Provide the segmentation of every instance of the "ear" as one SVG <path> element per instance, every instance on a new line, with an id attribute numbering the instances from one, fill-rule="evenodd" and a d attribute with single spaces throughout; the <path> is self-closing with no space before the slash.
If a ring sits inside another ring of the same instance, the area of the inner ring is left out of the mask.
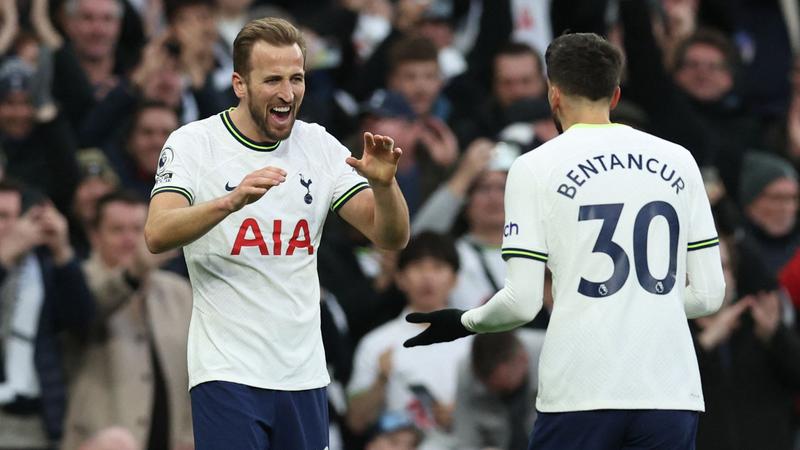
<path id="1" fill-rule="evenodd" d="M 615 89 L 611 99 L 610 106 L 610 110 L 614 110 L 618 103 L 621 97 L 621 89 L 618 85 Z"/>
<path id="2" fill-rule="evenodd" d="M 548 100 L 550 104 L 552 112 L 553 111 L 557 110 L 560 105 L 560 96 L 561 98 L 560 90 L 558 87 L 548 81 Z"/>
<path id="3" fill-rule="evenodd" d="M 235 94 L 238 99 L 244 99 L 247 95 L 247 83 L 246 79 L 237 72 L 233 72 L 232 77 L 232 86 Z"/>

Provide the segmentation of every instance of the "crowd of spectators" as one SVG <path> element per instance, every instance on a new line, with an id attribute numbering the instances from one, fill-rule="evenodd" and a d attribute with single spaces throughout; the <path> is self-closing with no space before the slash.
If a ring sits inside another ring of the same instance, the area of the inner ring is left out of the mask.
<path id="1" fill-rule="evenodd" d="M 411 212 L 413 239 L 399 254 L 370 247 L 367 240 L 332 213 L 319 254 L 323 337 L 330 371 L 331 450 L 524 449 L 535 417 L 538 357 L 554 302 L 546 288 L 545 307 L 533 322 L 517 332 L 480 336 L 438 346 L 407 349 L 401 345 L 418 327 L 402 320 L 406 312 L 481 305 L 504 284 L 502 255 L 505 177 L 514 158 L 559 135 L 549 113 L 543 51 L 562 32 L 595 32 L 608 37 L 626 55 L 621 101 L 611 118 L 687 147 L 700 165 L 718 227 L 728 291 L 719 313 L 691 321 L 707 408 L 699 421 L 698 449 L 800 449 L 800 329 L 796 317 L 800 304 L 800 184 L 800 5 L 789 0 L 0 0 L 0 449 L 193 449 L 185 354 L 192 295 L 180 251 L 154 256 L 145 249 L 142 233 L 161 149 L 169 133 L 189 122 L 217 114 L 237 104 L 231 86 L 233 38 L 248 19 L 281 16 L 300 26 L 306 36 L 306 96 L 298 118 L 323 125 L 358 157 L 364 131 L 391 136 L 404 152 L 396 175 Z"/>

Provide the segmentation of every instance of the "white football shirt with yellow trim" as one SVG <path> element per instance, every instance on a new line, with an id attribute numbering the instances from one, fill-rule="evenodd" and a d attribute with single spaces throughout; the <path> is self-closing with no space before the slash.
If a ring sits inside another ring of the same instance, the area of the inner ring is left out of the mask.
<path id="1" fill-rule="evenodd" d="M 688 251 L 700 251 L 718 244 L 716 231 L 698 167 L 687 149 L 623 125 L 577 125 L 553 140 L 518 158 L 510 170 L 506 190 L 506 220 L 502 253 L 504 258 L 522 257 L 547 264 L 552 272 L 554 305 L 541 358 L 537 409 L 546 413 L 600 409 L 665 409 L 704 410 L 704 404 L 697 361 L 684 307 Z"/>
<path id="2" fill-rule="evenodd" d="M 188 356 L 190 387 L 209 381 L 229 381 L 256 387 L 283 390 L 302 390 L 322 387 L 329 383 L 320 329 L 320 295 L 316 257 L 324 223 L 329 210 L 337 211 L 356 194 L 370 186 L 345 161 L 350 152 L 320 126 L 296 121 L 290 137 L 277 143 L 259 143 L 246 138 L 235 126 L 227 112 L 185 125 L 171 134 L 162 151 L 152 196 L 162 192 L 175 192 L 185 196 L 192 205 L 227 195 L 249 173 L 268 166 L 282 168 L 287 172 L 286 181 L 270 190 L 259 200 L 230 215 L 206 234 L 183 248 L 193 289 L 194 306 L 189 333 Z"/>

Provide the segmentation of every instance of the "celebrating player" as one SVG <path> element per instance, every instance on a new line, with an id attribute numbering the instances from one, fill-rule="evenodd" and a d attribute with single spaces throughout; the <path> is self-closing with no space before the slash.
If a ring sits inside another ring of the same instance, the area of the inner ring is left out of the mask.
<path id="1" fill-rule="evenodd" d="M 537 407 L 539 415 L 531 437 L 530 449 L 586 450 L 637 449 L 693 449 L 699 411 L 704 409 L 699 372 L 687 319 L 714 313 L 722 303 L 724 288 L 717 235 L 698 167 L 687 149 L 623 125 L 610 123 L 609 114 L 620 98 L 621 54 L 611 44 L 594 34 L 568 34 L 555 39 L 547 49 L 548 97 L 556 123 L 563 134 L 517 159 L 510 170 L 506 186 L 506 220 L 502 253 L 507 262 L 506 286 L 484 305 L 466 312 L 454 309 L 408 315 L 409 322 L 432 324 L 404 345 L 412 346 L 452 340 L 469 334 L 507 330 L 532 320 L 541 307 L 545 264 L 552 270 L 554 306 L 540 361 Z"/>
<path id="2" fill-rule="evenodd" d="M 284 20 L 268 18 L 250 21 L 235 38 L 233 88 L 240 102 L 235 108 L 177 129 L 167 140 L 160 157 L 145 234 L 149 249 L 156 253 L 183 246 L 193 289 L 194 304 L 189 333 L 188 362 L 196 449 L 296 449 L 323 450 L 329 444 L 325 386 L 329 383 L 320 331 L 320 291 L 316 268 L 316 254 L 328 209 L 336 212 L 382 248 L 399 249 L 407 243 L 409 232 L 408 209 L 394 177 L 401 152 L 389 137 L 364 133 L 364 157 L 356 159 L 322 127 L 295 120 L 305 92 L 305 45 L 299 30 Z"/>

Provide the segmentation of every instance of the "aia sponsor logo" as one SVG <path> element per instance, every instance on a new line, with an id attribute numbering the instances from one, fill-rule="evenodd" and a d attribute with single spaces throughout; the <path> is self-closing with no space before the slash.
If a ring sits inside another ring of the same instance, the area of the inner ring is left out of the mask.
<path id="1" fill-rule="evenodd" d="M 304 249 L 308 255 L 314 255 L 314 250 L 307 220 L 301 218 L 294 226 L 291 237 L 285 247 L 281 237 L 284 223 L 281 219 L 273 220 L 271 234 L 269 229 L 262 230 L 261 226 L 255 218 L 245 218 L 240 226 L 230 254 L 234 256 L 239 255 L 247 247 L 255 247 L 261 255 L 286 256 L 292 256 L 300 249 Z"/>

